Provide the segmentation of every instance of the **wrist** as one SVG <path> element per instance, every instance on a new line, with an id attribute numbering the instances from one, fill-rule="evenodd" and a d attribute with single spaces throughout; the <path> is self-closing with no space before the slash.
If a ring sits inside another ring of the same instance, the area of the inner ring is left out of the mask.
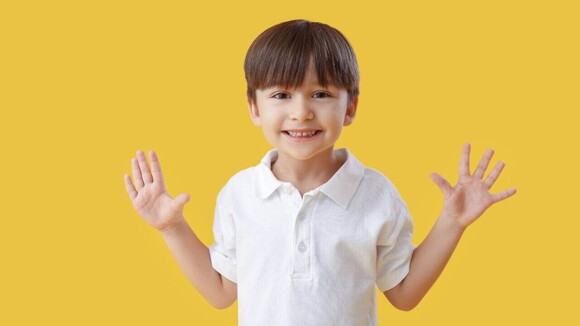
<path id="1" fill-rule="evenodd" d="M 182 217 L 178 222 L 172 223 L 159 229 L 160 233 L 164 236 L 169 236 L 180 233 L 183 230 L 188 227 L 187 221 L 186 221 L 184 217 Z"/>
<path id="2" fill-rule="evenodd" d="M 437 224 L 439 224 L 441 228 L 445 230 L 447 232 L 452 233 L 458 236 L 461 236 L 465 231 L 467 227 L 457 222 L 457 219 L 452 218 L 448 216 L 443 213 L 441 213 L 437 221 Z"/>

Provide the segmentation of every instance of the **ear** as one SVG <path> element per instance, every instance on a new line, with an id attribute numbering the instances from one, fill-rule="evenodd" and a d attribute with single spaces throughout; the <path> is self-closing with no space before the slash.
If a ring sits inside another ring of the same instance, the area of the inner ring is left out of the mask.
<path id="1" fill-rule="evenodd" d="M 256 126 L 261 127 L 261 119 L 259 110 L 256 103 L 251 99 L 248 96 L 247 100 L 247 104 L 249 109 L 250 117 L 252 121 Z"/>
<path id="2" fill-rule="evenodd" d="M 343 125 L 346 126 L 350 125 L 353 122 L 356 115 L 357 108 L 358 104 L 358 96 L 356 96 L 347 104 L 347 108 Z"/>

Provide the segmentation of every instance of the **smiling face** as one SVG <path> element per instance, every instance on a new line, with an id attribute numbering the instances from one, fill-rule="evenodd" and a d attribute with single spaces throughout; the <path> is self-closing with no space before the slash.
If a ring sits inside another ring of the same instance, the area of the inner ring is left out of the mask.
<path id="1" fill-rule="evenodd" d="M 305 160 L 312 158 L 318 154 L 332 152 L 334 144 L 338 139 L 343 127 L 351 124 L 355 116 L 358 100 L 356 96 L 349 104 L 347 91 L 331 84 L 326 87 L 321 87 L 318 82 L 312 61 L 305 74 L 303 83 L 295 89 L 285 89 L 281 87 L 274 87 L 256 90 L 256 103 L 248 99 L 251 118 L 254 124 L 262 128 L 266 139 L 278 150 L 280 158 L 287 155 L 296 159 Z"/>

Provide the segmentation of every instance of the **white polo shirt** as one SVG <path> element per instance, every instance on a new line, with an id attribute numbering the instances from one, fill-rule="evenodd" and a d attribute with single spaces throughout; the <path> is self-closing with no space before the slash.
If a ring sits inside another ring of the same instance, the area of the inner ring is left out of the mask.
<path id="1" fill-rule="evenodd" d="M 258 165 L 241 171 L 230 178 L 217 197 L 213 230 L 215 242 L 209 247 L 212 265 L 216 271 L 237 284 L 238 294 L 238 321 L 240 326 L 283 326 L 288 325 L 311 326 L 359 326 L 377 325 L 375 285 L 383 292 L 399 284 L 408 273 L 412 253 L 416 246 L 412 244 L 413 223 L 405 203 L 390 180 L 378 171 L 364 166 L 346 148 L 334 149 L 347 160 L 328 182 L 304 194 L 303 199 L 292 183 L 279 181 L 270 170 L 271 162 L 277 158 L 277 149 L 270 149 Z M 383 297 L 379 304 L 390 304 Z"/>

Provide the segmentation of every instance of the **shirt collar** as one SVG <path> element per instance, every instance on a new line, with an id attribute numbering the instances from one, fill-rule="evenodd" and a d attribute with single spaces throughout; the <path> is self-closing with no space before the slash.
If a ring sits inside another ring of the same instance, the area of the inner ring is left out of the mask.
<path id="1" fill-rule="evenodd" d="M 345 162 L 333 176 L 324 184 L 319 187 L 322 192 L 334 201 L 340 206 L 347 210 L 349 204 L 353 197 L 364 174 L 364 167 L 346 147 L 334 150 L 340 155 L 346 158 Z M 266 154 L 256 168 L 257 174 L 256 190 L 258 197 L 264 199 L 268 197 L 277 189 L 288 182 L 282 182 L 275 177 L 271 170 L 271 162 L 277 158 L 278 154 L 277 149 L 271 149 Z"/>

